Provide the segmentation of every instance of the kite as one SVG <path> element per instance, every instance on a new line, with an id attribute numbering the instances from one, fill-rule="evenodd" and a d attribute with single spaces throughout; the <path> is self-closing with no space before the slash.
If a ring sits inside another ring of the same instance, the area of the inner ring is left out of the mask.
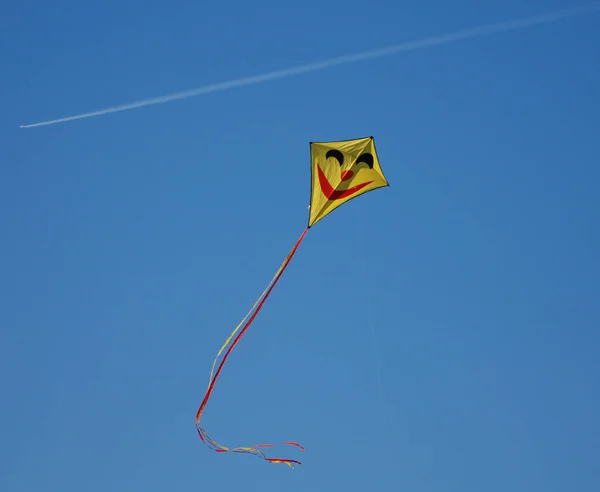
<path id="1" fill-rule="evenodd" d="M 272 463 L 284 463 L 292 468 L 302 462 L 291 459 L 267 457 L 263 449 L 274 448 L 275 444 L 260 444 L 249 447 L 229 448 L 219 444 L 210 438 L 206 431 L 200 424 L 201 417 L 223 367 L 232 350 L 239 342 L 259 312 L 286 269 L 310 228 L 340 206 L 359 196 L 376 189 L 389 186 L 380 165 L 373 137 L 366 137 L 350 140 L 310 143 L 311 187 L 308 224 L 267 286 L 250 310 L 229 336 L 219 351 L 213 363 L 209 379 L 209 384 L 203 400 L 196 414 L 196 427 L 201 440 L 210 448 L 217 452 L 245 453 L 254 455 Z M 283 445 L 294 446 L 304 451 L 304 447 L 294 441 L 285 441 Z M 227 347 L 227 349 L 217 368 L 217 362 Z"/>

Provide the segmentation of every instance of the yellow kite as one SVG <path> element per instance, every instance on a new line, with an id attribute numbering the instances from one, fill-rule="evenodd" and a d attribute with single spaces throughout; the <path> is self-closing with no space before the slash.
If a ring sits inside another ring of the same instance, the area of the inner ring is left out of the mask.
<path id="1" fill-rule="evenodd" d="M 311 189 L 308 225 L 266 288 L 246 315 L 227 339 L 219 351 L 213 363 L 205 396 L 196 414 L 196 427 L 201 440 L 217 452 L 249 453 L 273 463 L 284 463 L 293 468 L 293 463 L 300 464 L 297 460 L 281 458 L 268 458 L 262 449 L 275 447 L 275 444 L 260 444 L 248 447 L 229 448 L 221 445 L 212 440 L 200 425 L 201 416 L 214 388 L 215 383 L 230 353 L 240 340 L 262 307 L 285 270 L 306 234 L 311 227 L 341 205 L 361 195 L 379 188 L 389 186 L 380 165 L 373 137 L 366 137 L 352 140 L 310 143 L 311 165 Z M 281 444 L 295 446 L 305 450 L 299 443 L 288 441 Z M 217 362 L 226 348 L 227 350 L 221 359 L 216 371 Z"/>

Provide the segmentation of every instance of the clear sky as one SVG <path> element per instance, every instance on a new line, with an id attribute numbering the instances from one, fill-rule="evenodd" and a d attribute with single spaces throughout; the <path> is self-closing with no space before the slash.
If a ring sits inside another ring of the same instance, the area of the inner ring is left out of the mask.
<path id="1" fill-rule="evenodd" d="M 600 13 L 409 52 L 151 107 L 34 129 L 18 126 L 471 27 L 574 6 L 566 0 L 483 2 L 474 0 L 250 2 L 234 1 L 22 1 L 3 5 L 0 23 L 0 370 L 1 385 L 0 490 L 74 492 L 203 490 L 320 491 L 568 492 L 600 490 L 600 362 L 600 192 Z M 198 440 L 194 421 L 217 349 L 256 299 L 306 225 L 309 194 L 309 141 L 374 136 L 390 187 L 370 193 L 339 208 L 311 230 L 269 301 L 227 363 L 202 421 L 216 441 L 230 446 L 294 440 L 306 446 L 305 454 L 281 447 L 282 456 L 303 461 L 295 471 L 248 456 L 213 453 Z"/>

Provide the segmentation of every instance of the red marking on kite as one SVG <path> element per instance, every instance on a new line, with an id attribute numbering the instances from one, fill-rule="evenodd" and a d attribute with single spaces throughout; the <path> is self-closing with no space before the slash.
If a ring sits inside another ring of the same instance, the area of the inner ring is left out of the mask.
<path id="1" fill-rule="evenodd" d="M 344 181 L 346 181 L 352 178 L 354 174 L 354 172 L 350 170 L 345 170 L 347 171 L 342 172 L 341 176 L 341 180 Z"/>
<path id="2" fill-rule="evenodd" d="M 368 185 L 372 183 L 372 181 L 366 182 L 344 190 L 335 190 L 328 180 L 324 173 L 318 164 L 317 165 L 319 181 L 321 188 L 325 196 L 330 200 L 338 200 L 349 196 L 355 193 Z M 342 176 L 342 180 L 350 179 L 346 173 L 351 172 L 353 175 L 352 171 L 346 171 Z"/>

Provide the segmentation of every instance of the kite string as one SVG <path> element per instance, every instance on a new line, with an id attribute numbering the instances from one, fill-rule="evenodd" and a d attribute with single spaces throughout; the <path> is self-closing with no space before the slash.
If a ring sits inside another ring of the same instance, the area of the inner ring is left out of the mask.
<path id="1" fill-rule="evenodd" d="M 215 367 L 218 360 L 224 350 L 228 345 L 231 340 L 248 317 L 254 310 L 261 300 L 265 295 L 270 287 L 273 283 L 283 268 L 285 263 L 285 260 L 275 274 L 265 289 L 260 295 L 257 299 L 254 304 L 248 312 L 236 327 L 227 339 L 223 345 L 220 349 L 216 357 L 213 362 L 209 379 L 209 388 L 212 381 Z"/>
<path id="2" fill-rule="evenodd" d="M 308 227 L 300 237 L 286 258 L 276 274 L 270 285 L 266 290 L 266 294 L 263 296 L 261 301 L 259 296 L 260 303 L 253 314 L 227 351 L 220 364 L 215 375 L 210 384 L 204 399 L 197 413 L 196 417 L 198 420 L 213 390 L 216 381 L 231 351 L 235 347 L 262 307 L 294 255 L 297 249 L 304 238 L 308 230 Z"/>
<path id="3" fill-rule="evenodd" d="M 208 444 L 218 452 L 226 452 L 226 451 L 251 453 L 273 463 L 284 463 L 293 468 L 292 463 L 300 464 L 299 461 L 280 458 L 267 458 L 262 451 L 256 449 L 259 447 L 272 447 L 275 445 L 269 444 L 262 444 L 252 447 L 241 447 L 230 449 L 217 443 L 210 438 L 206 432 L 200 425 L 200 419 L 206 405 L 212 393 L 215 384 L 226 361 L 234 347 L 237 345 L 259 312 L 287 267 L 304 238 L 309 228 L 307 227 L 303 232 L 273 278 L 266 290 L 258 299 L 253 307 L 250 311 L 229 337 L 219 352 L 218 358 L 233 336 L 250 313 L 256 307 L 253 313 L 227 350 L 220 363 L 214 377 L 212 377 L 213 372 L 211 369 L 211 381 L 201 404 L 196 415 L 196 426 L 200 437 L 202 441 Z M 304 451 L 304 448 L 299 444 L 288 440 L 284 444 L 296 446 Z M 213 364 L 213 371 L 216 360 Z"/>

